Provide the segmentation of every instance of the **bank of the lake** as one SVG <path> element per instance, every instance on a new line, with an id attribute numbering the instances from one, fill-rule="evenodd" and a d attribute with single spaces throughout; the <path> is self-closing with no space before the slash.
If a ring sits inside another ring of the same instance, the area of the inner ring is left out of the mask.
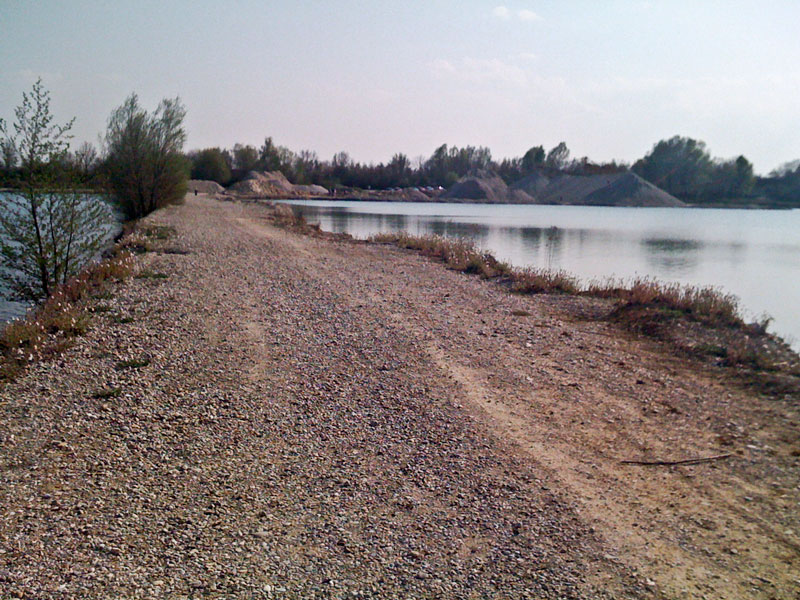
<path id="1" fill-rule="evenodd" d="M 755 319 L 766 313 L 774 318 L 772 330 L 800 349 L 800 316 L 794 307 L 800 305 L 800 235 L 800 210 L 786 211 L 750 210 L 724 210 L 693 208 L 644 208 L 508 205 L 314 201 L 290 201 L 301 209 L 306 219 L 332 232 L 345 232 L 361 238 L 378 233 L 403 230 L 416 235 L 434 234 L 469 237 L 498 257 L 520 267 L 533 266 L 565 270 L 588 282 L 595 279 L 649 277 L 699 286 L 715 286 L 740 298 L 744 316 Z"/>
<path id="2" fill-rule="evenodd" d="M 714 596 L 738 599 L 793 598 L 800 575 L 792 531 L 799 531 L 798 400 L 781 396 L 766 397 L 742 386 L 733 372 L 678 358 L 651 340 L 633 337 L 610 322 L 586 318 L 586 313 L 606 308 L 602 300 L 564 296 L 520 296 L 397 248 L 298 235 L 275 227 L 270 207 L 215 201 L 201 196 L 149 216 L 145 224 L 173 228 L 174 234 L 138 259 L 140 274 L 96 301 L 93 328 L 58 360 L 33 365 L 25 376 L 0 391 L 0 596 L 71 597 L 365 597 L 666 598 Z M 694 465 L 648 466 L 622 462 L 693 459 L 709 459 Z"/>

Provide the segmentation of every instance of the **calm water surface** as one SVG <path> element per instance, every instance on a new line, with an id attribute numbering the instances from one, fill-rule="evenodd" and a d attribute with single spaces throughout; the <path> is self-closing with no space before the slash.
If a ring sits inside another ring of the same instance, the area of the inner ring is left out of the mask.
<path id="1" fill-rule="evenodd" d="M 375 233 L 403 230 L 416 235 L 431 234 L 470 237 L 501 259 L 518 266 L 535 266 L 566 270 L 585 280 L 649 276 L 664 280 L 704 286 L 711 285 L 739 296 L 745 317 L 754 318 L 765 313 L 774 318 L 772 330 L 800 349 L 800 210 L 791 211 L 502 205 L 364 202 L 293 201 L 311 223 L 319 223 L 323 229 L 363 238 Z"/>
<path id="2" fill-rule="evenodd" d="M 1 279 L 0 281 L 0 328 L 7 321 L 25 315 L 30 305 L 29 303 L 12 301 L 8 299 L 10 293 Z M 86 199 L 93 199 L 99 202 L 103 202 L 108 208 L 108 215 L 109 221 L 108 225 L 107 238 L 109 245 L 113 237 L 118 234 L 121 229 L 122 215 L 116 212 L 108 203 L 108 199 L 102 196 L 86 195 Z M 5 192 L 0 192 L 0 210 L 7 210 L 8 208 L 4 201 L 4 196 L 9 194 Z"/>

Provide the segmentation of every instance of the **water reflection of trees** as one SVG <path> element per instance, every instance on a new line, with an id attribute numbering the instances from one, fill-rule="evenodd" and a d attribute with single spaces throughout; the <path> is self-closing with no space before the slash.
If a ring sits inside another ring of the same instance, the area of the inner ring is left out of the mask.
<path id="1" fill-rule="evenodd" d="M 700 261 L 700 255 L 706 244 L 698 240 L 694 240 L 674 238 L 646 238 L 641 241 L 645 251 L 646 262 L 659 271 L 672 276 L 684 275 L 697 268 Z"/>
<path id="2" fill-rule="evenodd" d="M 337 233 L 346 232 L 350 230 L 351 216 L 344 210 L 332 210 L 330 213 L 330 224 L 327 228 L 321 221 L 321 227 Z"/>
<path id="3" fill-rule="evenodd" d="M 572 231 L 555 227 L 525 227 L 519 228 L 507 227 L 501 229 L 502 235 L 510 238 L 518 237 L 526 257 L 539 256 L 539 260 L 531 260 L 527 262 L 543 264 L 548 268 L 557 267 L 563 254 L 568 235 L 573 235 L 577 233 L 579 238 L 582 238 L 581 234 L 582 230 Z"/>
<path id="4" fill-rule="evenodd" d="M 309 206 L 302 206 L 302 213 L 310 223 L 319 223 L 323 230 L 335 232 L 345 232 L 357 237 L 367 237 L 377 232 L 396 231 L 403 231 L 408 230 L 410 220 L 408 215 L 390 214 L 361 213 L 338 207 L 324 208 Z"/>
<path id="5" fill-rule="evenodd" d="M 397 214 L 392 214 L 390 215 L 382 215 L 379 225 L 382 231 L 386 230 L 393 231 L 403 231 L 408 230 L 409 219 L 407 215 Z"/>
<path id="6" fill-rule="evenodd" d="M 490 227 L 484 224 L 458 222 L 439 220 L 434 220 L 424 223 L 425 233 L 451 237 L 461 237 L 470 238 L 476 241 L 480 245 L 486 242 L 490 232 Z"/>

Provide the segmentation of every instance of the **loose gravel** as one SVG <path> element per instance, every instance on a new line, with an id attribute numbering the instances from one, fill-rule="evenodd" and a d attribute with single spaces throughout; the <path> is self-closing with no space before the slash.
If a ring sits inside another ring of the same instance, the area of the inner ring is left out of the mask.
<path id="1" fill-rule="evenodd" d="M 587 361 L 601 361 L 584 353 L 557 361 L 545 354 L 533 365 L 517 363 L 534 341 L 540 352 L 573 335 L 552 306 L 525 304 L 532 317 L 511 316 L 523 301 L 474 278 L 450 272 L 418 256 L 387 248 L 305 238 L 272 227 L 267 208 L 198 197 L 147 218 L 151 223 L 175 227 L 176 233 L 163 243 L 171 252 L 142 255 L 140 270 L 162 276 L 135 278 L 118 286 L 96 314 L 91 332 L 58 360 L 33 366 L 23 379 L 0 389 L 0 598 L 643 598 L 681 595 L 647 571 L 648 562 L 629 559 L 638 550 L 619 546 L 605 521 L 592 512 L 584 474 L 559 475 L 558 460 L 575 458 L 555 452 L 565 444 L 566 426 L 552 427 L 545 407 L 523 402 L 522 387 L 553 386 L 562 394 L 551 402 L 567 420 L 578 414 Z M 636 377 L 656 377 L 649 371 L 621 381 L 599 370 L 620 395 L 643 389 Z M 785 486 L 797 461 L 767 465 Z M 622 337 L 611 345 L 635 362 L 637 351 Z M 595 341 L 609 326 L 584 326 Z M 630 503 L 620 509 L 638 519 L 642 514 Z M 689 598 L 701 588 L 685 577 Z M 537 320 L 538 327 L 518 325 L 525 318 Z M 781 599 L 787 584 L 769 590 Z M 640 486 L 654 476 L 637 475 Z"/>

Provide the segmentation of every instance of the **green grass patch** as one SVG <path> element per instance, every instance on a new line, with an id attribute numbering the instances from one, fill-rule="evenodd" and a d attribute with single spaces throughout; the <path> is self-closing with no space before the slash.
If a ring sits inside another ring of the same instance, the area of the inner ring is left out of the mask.
<path id="1" fill-rule="evenodd" d="M 726 358 L 728 355 L 728 351 L 726 347 L 718 344 L 708 343 L 701 343 L 694 346 L 694 351 L 702 355 L 708 355 L 722 358 Z"/>
<path id="2" fill-rule="evenodd" d="M 167 247 L 160 251 L 164 254 L 175 255 L 187 255 L 191 252 L 187 250 L 179 247 L 170 246 L 172 247 Z"/>
<path id="3" fill-rule="evenodd" d="M 121 388 L 117 387 L 109 388 L 102 389 L 92 394 L 91 398 L 98 399 L 107 399 L 116 398 L 120 396 L 122 392 Z"/>
<path id="4" fill-rule="evenodd" d="M 146 269 L 136 274 L 135 277 L 137 279 L 153 279 L 157 280 L 162 279 L 166 279 L 170 276 L 165 273 L 152 271 Z"/>
<path id="5" fill-rule="evenodd" d="M 151 362 L 149 358 L 143 358 L 141 359 L 131 359 L 117 362 L 115 366 L 115 370 L 138 369 L 148 366 Z"/>
<path id="6" fill-rule="evenodd" d="M 147 237 L 153 240 L 166 240 L 175 235 L 176 231 L 175 227 L 167 226 L 152 225 L 141 228 L 142 233 Z"/>

